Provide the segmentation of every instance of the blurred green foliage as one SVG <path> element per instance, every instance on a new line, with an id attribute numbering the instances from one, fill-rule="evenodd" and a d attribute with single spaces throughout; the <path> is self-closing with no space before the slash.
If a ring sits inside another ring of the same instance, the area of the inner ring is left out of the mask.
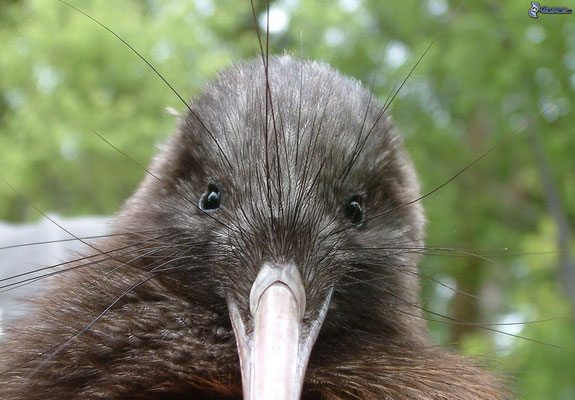
<path id="1" fill-rule="evenodd" d="M 571 111 L 575 98 L 575 15 L 541 15 L 536 20 L 528 17 L 529 1 L 469 1 L 449 20 L 459 3 L 445 0 L 405 0 L 399 3 L 370 0 L 284 0 L 271 3 L 273 28 L 270 50 L 325 61 L 370 86 L 375 72 L 374 90 L 382 101 L 397 87 L 444 24 L 449 22 L 394 101 L 391 111 L 420 173 L 424 194 L 441 184 L 507 135 L 509 139 L 449 184 L 424 200 L 429 220 L 427 245 L 465 250 L 453 252 L 430 249 L 422 264 L 423 300 L 431 322 L 431 330 L 439 342 L 494 361 L 494 369 L 514 377 L 520 399 L 575 399 L 575 325 L 559 267 L 557 219 L 550 214 L 535 148 L 540 147 L 549 164 L 551 182 L 564 209 L 563 220 L 572 225 L 575 215 L 575 114 Z M 127 47 L 88 18 L 55 0 L 0 0 L 0 175 L 17 187 L 40 209 L 67 215 L 114 213 L 134 189 L 145 173 L 99 139 L 91 130 L 98 132 L 142 164 L 147 164 L 158 146 L 176 127 L 176 120 L 164 108 L 185 108 L 167 86 Z M 231 62 L 259 55 L 250 2 L 233 0 L 70 1 L 115 31 L 147 58 L 185 98 L 199 94 L 204 85 Z M 29 204 L 5 185 L 0 183 L 0 219 L 12 221 L 38 220 L 39 215 Z M 480 327 L 454 324 L 438 315 L 486 324 L 554 319 L 539 323 Z M 264 1 L 255 2 L 258 16 L 264 15 Z M 531 340 L 497 333 L 490 329 L 508 332 Z"/>

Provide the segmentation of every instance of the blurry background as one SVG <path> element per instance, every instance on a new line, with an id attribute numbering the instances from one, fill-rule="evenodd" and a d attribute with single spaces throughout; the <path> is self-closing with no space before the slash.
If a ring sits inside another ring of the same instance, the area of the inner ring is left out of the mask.
<path id="1" fill-rule="evenodd" d="M 538 20 L 528 17 L 529 1 L 468 1 L 453 17 L 393 103 L 391 111 L 419 171 L 424 193 L 434 189 L 507 135 L 517 130 L 505 143 L 452 182 L 423 201 L 429 219 L 426 256 L 422 264 L 424 306 L 428 311 L 432 333 L 442 345 L 493 360 L 495 369 L 514 378 L 521 399 L 575 399 L 575 241 L 573 237 L 575 210 L 575 41 L 575 15 L 539 15 Z M 165 108 L 185 109 L 175 96 L 128 48 L 92 21 L 56 0 L 0 0 L 0 174 L 42 210 L 66 217 L 114 214 L 145 174 L 90 131 L 95 130 L 142 164 L 147 164 L 159 145 L 174 129 L 177 121 Z M 382 101 L 399 84 L 459 4 L 448 0 L 404 0 L 400 2 L 368 0 L 313 1 L 284 0 L 271 2 L 271 51 L 325 61 L 370 86 L 376 71 L 374 90 Z M 259 55 L 250 2 L 235 0 L 69 1 L 114 30 L 153 63 L 184 98 L 197 95 L 205 84 L 231 62 Z M 38 241 L 47 222 L 21 197 L 0 181 L 0 220 L 11 223 L 35 223 L 26 241 Z M 0 230 L 3 246 L 23 242 L 9 230 Z M 490 329 L 453 323 L 439 315 L 480 324 Z M 0 250 L 4 263 L 20 265 L 20 259 Z M 265 3 L 256 1 L 257 14 L 265 27 Z M 61 223 L 78 235 L 85 230 L 81 228 L 65 220 Z M 548 6 L 567 6 L 566 2 L 550 2 Z M 4 276 L 16 273 L 3 266 Z"/>

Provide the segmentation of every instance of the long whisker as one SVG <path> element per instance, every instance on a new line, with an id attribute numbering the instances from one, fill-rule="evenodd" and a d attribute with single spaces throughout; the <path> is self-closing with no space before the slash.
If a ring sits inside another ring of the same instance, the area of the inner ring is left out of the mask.
<path id="1" fill-rule="evenodd" d="M 51 240 L 26 243 L 4 246 L 0 246 L 0 251 L 3 250 L 18 248 L 31 246 L 51 244 L 62 243 L 84 240 L 88 240 L 105 238 L 123 236 L 131 235 L 141 233 L 150 233 L 168 229 L 171 228 L 158 228 L 156 229 L 151 229 L 147 230 L 137 231 L 118 233 L 113 233 L 98 235 L 88 236 L 75 238 L 71 238 Z"/>
<path id="2" fill-rule="evenodd" d="M 157 240 L 159 238 L 153 238 L 147 241 L 132 244 L 101 253 L 91 255 L 49 266 L 43 267 L 30 271 L 22 273 L 1 279 L 0 282 L 3 282 L 41 272 L 46 270 L 53 269 L 75 263 L 94 258 L 98 258 L 113 253 L 117 256 L 124 256 L 146 248 L 144 247 L 138 247 L 143 244 Z M 90 266 L 96 265 L 109 259 L 107 258 L 103 258 L 98 260 L 89 262 L 74 266 L 68 269 L 60 270 L 26 279 L 14 283 L 6 284 L 0 286 L 0 293 L 15 288 L 14 286 L 27 282 L 31 283 L 44 278 L 61 274 L 73 270 Z M 118 251 L 136 247 L 136 250 L 131 250 L 131 251 L 118 254 Z"/>
<path id="3" fill-rule="evenodd" d="M 143 170 L 149 175 L 160 182 L 164 182 L 159 177 L 147 168 L 138 162 L 132 157 L 115 146 L 95 130 L 90 130 L 108 145 L 123 156 L 129 160 L 137 166 Z M 176 191 L 179 196 L 185 201 L 190 204 L 194 207 L 199 210 L 205 215 L 216 222 L 229 229 L 231 228 L 225 224 L 211 214 L 201 209 L 198 204 L 180 193 L 176 186 Z"/>
<path id="4" fill-rule="evenodd" d="M 392 91 L 393 95 L 389 99 L 383 106 L 374 123 L 363 140 L 360 147 L 356 150 L 350 162 L 343 171 L 347 171 L 342 179 L 344 181 L 359 156 L 371 134 L 379 122 L 399 93 L 405 85 L 421 62 L 427 54 L 441 34 L 450 23 L 452 19 L 459 11 L 465 2 L 467 0 L 462 0 L 454 12 L 449 17 L 432 39 L 428 45 L 399 86 L 395 91 Z"/>
<path id="5" fill-rule="evenodd" d="M 19 368 L 47 355 L 47 357 L 28 375 L 28 379 L 32 378 L 42 367 L 73 341 L 83 334 L 95 324 L 108 312 L 126 296 L 135 289 L 143 284 L 160 275 L 163 272 L 157 272 L 164 266 L 173 260 L 169 260 L 153 268 L 141 276 L 139 280 L 134 283 L 112 302 L 95 318 L 83 328 L 64 341 L 59 343 L 51 348 L 16 366 L 0 373 L 0 375 L 7 373 Z"/>
<path id="6" fill-rule="evenodd" d="M 148 66 L 168 87 L 177 97 L 180 101 L 188 110 L 200 124 L 201 126 L 211 139 L 216 145 L 221 155 L 231 169 L 232 165 L 215 137 L 198 115 L 176 90 L 167 80 L 146 58 L 124 39 L 107 26 L 85 12 L 63 0 L 57 0 L 88 18 L 107 31 L 120 41 L 126 46 Z"/>
<path id="7" fill-rule="evenodd" d="M 360 279 L 353 277 L 354 282 L 349 284 L 339 285 L 342 287 L 358 284 L 365 284 L 386 292 L 398 300 L 403 304 L 413 307 L 430 314 L 444 319 L 434 319 L 410 313 L 399 307 L 399 311 L 408 315 L 419 319 L 423 319 L 429 322 L 435 322 L 453 325 L 471 326 L 501 334 L 558 349 L 563 349 L 562 347 L 511 333 L 492 328 L 494 326 L 509 326 L 535 324 L 572 318 L 574 314 L 566 315 L 558 317 L 530 321 L 503 323 L 485 323 L 465 321 L 453 318 L 431 310 L 421 306 L 416 303 L 407 301 L 393 291 L 386 288 L 374 285 L 375 282 L 392 278 L 394 276 L 382 274 L 380 277 L 371 279 Z M 400 268 L 395 268 L 399 271 L 406 271 Z M 452 290 L 459 292 L 459 290 L 450 288 Z M 366 271 L 373 273 L 372 269 Z"/>
<path id="8" fill-rule="evenodd" d="M 478 157 L 466 165 L 445 181 L 430 191 L 412 200 L 406 202 L 376 215 L 366 218 L 361 222 L 352 224 L 339 230 L 332 232 L 336 234 L 374 219 L 379 218 L 418 202 L 434 194 L 455 180 L 469 169 L 487 157 L 487 156 L 500 147 L 518 132 L 522 130 L 536 119 L 557 105 L 555 103 L 550 105 L 523 123 L 514 130 L 509 132 L 493 145 L 484 152 Z"/>
<path id="9" fill-rule="evenodd" d="M 416 308 L 422 311 L 438 317 L 443 318 L 438 320 L 410 313 L 401 308 L 401 307 L 397 310 L 413 318 L 422 319 L 430 322 L 434 322 L 452 325 L 457 325 L 472 326 L 484 330 L 523 340 L 541 345 L 559 350 L 571 350 L 549 343 L 530 338 L 496 329 L 491 327 L 499 324 L 487 324 L 465 321 L 443 315 L 443 314 L 432 311 L 412 302 L 407 301 L 389 289 L 378 287 L 377 288 L 384 291 L 401 302 L 402 304 Z M 369 283 L 365 283 L 368 285 L 373 285 Z M 562 319 L 562 317 L 557 319 Z"/>

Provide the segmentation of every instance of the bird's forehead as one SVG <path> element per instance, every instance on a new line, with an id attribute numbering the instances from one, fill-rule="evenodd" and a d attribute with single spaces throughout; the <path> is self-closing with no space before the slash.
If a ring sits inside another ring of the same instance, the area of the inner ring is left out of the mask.
<path id="1" fill-rule="evenodd" d="M 345 77 L 323 64 L 294 60 L 288 57 L 271 58 L 267 78 L 260 60 L 233 67 L 223 72 L 219 80 L 207 88 L 204 94 L 193 105 L 194 111 L 206 125 L 207 130 L 195 123 L 196 128 L 188 131 L 199 145 L 191 150 L 201 154 L 204 161 L 210 158 L 208 169 L 215 176 L 238 175 L 257 186 L 269 179 L 277 185 L 289 182 L 302 186 L 311 185 L 320 186 L 324 182 L 343 177 L 347 168 L 353 174 L 366 175 L 375 161 L 379 162 L 385 154 L 392 154 L 386 149 L 390 135 L 389 123 L 379 117 L 380 107 L 370 93 L 355 80 Z"/>
<path id="2" fill-rule="evenodd" d="M 279 141 L 285 148 L 301 146 L 305 150 L 317 141 L 340 151 L 347 149 L 360 132 L 370 130 L 378 111 L 377 102 L 358 81 L 345 77 L 324 64 L 306 61 L 299 61 L 285 56 L 271 58 L 267 75 L 258 60 L 230 68 L 221 73 L 219 80 L 209 86 L 196 104 L 197 111 L 218 139 L 236 148 L 239 144 L 264 147 L 266 137 L 273 144 Z"/>
<path id="3" fill-rule="evenodd" d="M 375 123 L 375 119 L 366 117 L 368 110 L 354 107 L 342 99 L 330 99 L 328 103 L 298 107 L 294 110 L 290 100 L 280 96 L 274 104 L 273 110 L 254 107 L 250 109 L 239 110 L 222 124 L 213 130 L 218 142 L 211 145 L 222 147 L 227 154 L 236 161 L 238 168 L 247 167 L 256 163 L 278 163 L 285 167 L 292 166 L 289 170 L 294 173 L 302 169 L 335 166 L 354 157 L 360 158 L 371 150 L 382 146 L 380 129 L 372 129 Z M 360 148 L 367 151 L 359 152 Z"/>

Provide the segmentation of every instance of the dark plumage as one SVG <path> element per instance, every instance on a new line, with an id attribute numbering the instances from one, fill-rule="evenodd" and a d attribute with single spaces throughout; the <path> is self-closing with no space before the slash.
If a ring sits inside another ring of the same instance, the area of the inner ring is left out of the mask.
<path id="1" fill-rule="evenodd" d="M 302 334 L 306 334 L 333 290 L 327 314 L 307 367 L 302 399 L 500 399 L 506 397 L 499 380 L 467 359 L 434 346 L 427 335 L 418 300 L 418 255 L 397 247 L 423 245 L 424 215 L 418 199 L 419 189 L 414 170 L 387 115 L 379 118 L 381 107 L 360 84 L 317 62 L 300 62 L 285 56 L 269 59 L 270 96 L 266 98 L 266 78 L 261 60 L 230 67 L 190 106 L 193 111 L 182 118 L 179 129 L 156 158 L 147 177 L 116 218 L 115 232 L 134 234 L 110 237 L 94 244 L 89 258 L 76 264 L 89 264 L 62 275 L 50 295 L 37 299 L 36 312 L 15 326 L 0 354 L 2 369 L 12 368 L 0 376 L 0 398 L 13 399 L 167 399 L 242 398 L 242 384 L 237 349 L 227 304 L 235 301 L 249 336 L 253 328 L 249 311 L 250 289 L 264 263 L 294 263 L 302 276 L 306 302 Z"/>

